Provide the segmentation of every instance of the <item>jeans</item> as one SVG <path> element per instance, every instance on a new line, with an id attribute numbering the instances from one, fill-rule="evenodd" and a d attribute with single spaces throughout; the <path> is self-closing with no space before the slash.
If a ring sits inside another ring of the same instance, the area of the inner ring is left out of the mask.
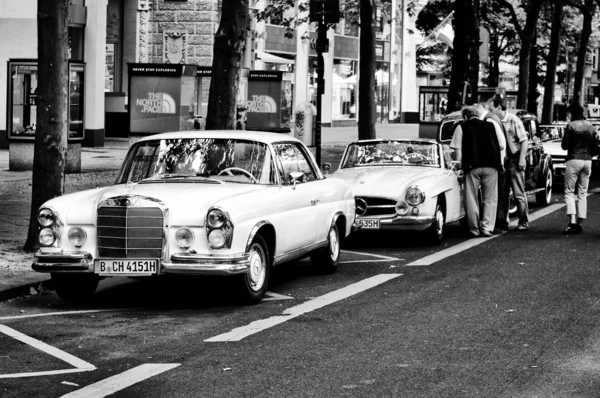
<path id="1" fill-rule="evenodd" d="M 498 173 L 497 169 L 488 167 L 482 168 L 475 168 L 466 173 L 465 178 L 465 206 L 469 231 L 474 235 L 479 235 L 481 229 L 481 233 L 491 234 L 494 228 L 497 208 L 498 188 Z M 479 186 L 481 190 L 483 206 L 481 217 L 479 207 Z"/>
<path id="2" fill-rule="evenodd" d="M 577 218 L 585 219 L 587 214 L 587 193 L 591 172 L 592 160 L 572 159 L 566 162 L 566 166 L 564 178 L 564 191 L 565 201 L 567 208 L 567 215 L 575 215 L 576 213 Z"/>
<path id="3" fill-rule="evenodd" d="M 528 226 L 528 206 L 527 197 L 525 189 L 525 172 L 519 170 L 519 156 L 514 156 L 510 162 L 510 183 L 517 206 L 517 212 L 519 219 L 518 225 L 522 226 Z"/>
<path id="4" fill-rule="evenodd" d="M 504 162 L 504 171 L 498 173 L 498 195 L 496 219 L 495 227 L 504 230 L 508 230 L 509 210 L 510 178 L 511 180 L 510 167 L 508 159 Z"/>

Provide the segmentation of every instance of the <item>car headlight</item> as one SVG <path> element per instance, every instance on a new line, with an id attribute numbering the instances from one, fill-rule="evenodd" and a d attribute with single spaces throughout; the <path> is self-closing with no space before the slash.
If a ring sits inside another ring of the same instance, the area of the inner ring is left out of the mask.
<path id="1" fill-rule="evenodd" d="M 38 239 L 40 244 L 43 246 L 52 246 L 54 243 L 56 239 L 54 232 L 51 228 L 43 228 L 39 233 Z"/>
<path id="2" fill-rule="evenodd" d="M 417 206 L 424 202 L 425 198 L 424 194 L 419 188 L 415 187 L 409 187 L 406 192 L 405 199 L 408 204 L 412 206 Z"/>
<path id="3" fill-rule="evenodd" d="M 409 207 L 407 203 L 405 202 L 397 202 L 395 206 L 395 210 L 398 215 L 405 215 L 408 213 Z"/>
<path id="4" fill-rule="evenodd" d="M 87 239 L 87 235 L 86 233 L 82 228 L 78 227 L 73 227 L 69 229 L 68 236 L 69 242 L 75 246 L 75 247 L 80 248 L 85 243 Z"/>
<path id="5" fill-rule="evenodd" d="M 194 235 L 192 231 L 188 228 L 186 227 L 180 227 L 176 232 L 175 239 L 178 246 L 185 249 L 191 247 L 194 241 Z"/>
<path id="6" fill-rule="evenodd" d="M 37 220 L 41 227 L 48 227 L 52 225 L 56 222 L 56 216 L 53 211 L 47 208 L 44 208 L 39 211 Z"/>
<path id="7" fill-rule="evenodd" d="M 218 249 L 222 248 L 226 245 L 227 241 L 227 235 L 225 231 L 220 229 L 215 229 L 210 232 L 208 236 L 208 240 L 210 247 L 214 249 Z"/>
<path id="8" fill-rule="evenodd" d="M 222 210 L 218 209 L 214 209 L 210 210 L 207 216 L 207 223 L 210 228 L 221 228 L 225 223 L 227 219 L 226 215 L 225 214 Z"/>

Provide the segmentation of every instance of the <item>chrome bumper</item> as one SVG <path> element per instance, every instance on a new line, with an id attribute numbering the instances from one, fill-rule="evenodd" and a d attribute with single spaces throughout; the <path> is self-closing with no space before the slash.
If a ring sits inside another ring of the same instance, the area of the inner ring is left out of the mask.
<path id="1" fill-rule="evenodd" d="M 183 274 L 192 275 L 234 275 L 248 272 L 249 268 L 249 254 L 245 253 L 230 255 L 203 255 L 182 253 L 172 255 L 170 262 L 161 261 L 159 273 Z M 32 265 L 33 270 L 40 272 L 79 272 L 94 273 L 94 260 L 91 254 L 86 252 L 46 252 L 38 251 L 35 255 L 36 259 Z"/>
<path id="2" fill-rule="evenodd" d="M 408 215 L 404 216 L 397 216 L 390 218 L 379 218 L 380 227 L 379 230 L 421 230 L 431 225 L 435 220 L 434 216 L 411 216 Z M 363 229 L 358 227 L 356 222 L 357 218 L 352 227 L 353 231 L 357 231 Z"/>

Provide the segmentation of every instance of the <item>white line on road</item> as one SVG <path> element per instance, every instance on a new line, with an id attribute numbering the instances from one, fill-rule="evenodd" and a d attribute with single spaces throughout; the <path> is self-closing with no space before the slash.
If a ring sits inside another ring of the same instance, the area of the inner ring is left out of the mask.
<path id="1" fill-rule="evenodd" d="M 65 395 L 61 398 L 101 398 L 115 393 L 139 382 L 179 366 L 181 364 L 144 364 L 116 375 Z"/>
<path id="2" fill-rule="evenodd" d="M 364 291 L 398 277 L 403 274 L 381 274 L 374 276 L 308 301 L 302 304 L 286 309 L 282 315 L 255 321 L 245 326 L 234 329 L 229 332 L 204 340 L 206 342 L 216 342 L 239 341 L 244 338 L 295 318 L 304 314 L 318 309 Z"/>
<path id="3" fill-rule="evenodd" d="M 26 335 L 4 325 L 0 325 L 0 332 L 42 351 L 66 362 L 78 369 L 70 369 L 66 370 L 52 371 L 52 374 L 78 372 L 96 370 L 95 366 L 72 355 Z M 9 378 L 24 377 L 37 376 L 41 374 L 49 374 L 46 372 L 38 372 L 34 373 L 20 373 L 0 375 L 0 378 Z"/>
<path id="4" fill-rule="evenodd" d="M 116 309 L 103 309 L 101 310 L 91 310 L 69 311 L 60 312 L 44 313 L 32 314 L 13 316 L 0 317 L 0 321 L 9 320 L 29 318 L 38 317 L 50 316 L 67 315 L 77 314 L 92 313 L 112 311 L 116 311 Z"/>
<path id="5" fill-rule="evenodd" d="M 381 260 L 357 260 L 341 261 L 339 262 L 343 264 L 350 263 L 365 263 L 370 262 L 393 261 L 404 261 L 404 259 L 400 259 L 393 257 L 383 255 L 368 253 L 358 252 L 343 250 L 342 253 L 347 253 L 359 255 L 375 257 Z"/>
<path id="6" fill-rule="evenodd" d="M 502 235 L 493 235 L 492 237 L 482 238 L 473 238 L 456 245 L 449 248 L 425 257 L 418 259 L 406 265 L 408 266 L 427 266 L 464 251 L 498 237 Z M 529 214 L 529 220 L 530 222 L 547 215 L 565 206 L 564 202 L 563 204 L 555 204 L 539 210 L 534 213 Z M 512 226 L 516 226 L 519 220 L 514 220 L 509 224 Z"/>

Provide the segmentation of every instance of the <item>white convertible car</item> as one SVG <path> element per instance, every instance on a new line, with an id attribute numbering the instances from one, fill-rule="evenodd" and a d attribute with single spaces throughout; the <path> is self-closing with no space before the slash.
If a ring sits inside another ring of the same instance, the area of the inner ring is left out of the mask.
<path id="1" fill-rule="evenodd" d="M 356 202 L 356 217 L 354 228 L 360 230 L 393 230 L 426 231 L 433 242 L 438 243 L 443 240 L 445 224 L 463 219 L 465 214 L 462 202 L 464 185 L 461 172 L 452 163 L 448 146 L 429 139 L 403 139 L 389 140 L 377 139 L 352 142 L 346 149 L 338 170 L 332 174 L 351 183 Z"/>
<path id="2" fill-rule="evenodd" d="M 91 297 L 102 277 L 123 276 L 150 276 L 159 274 L 232 275 L 245 302 L 259 302 L 267 290 L 271 266 L 308 255 L 325 272 L 335 272 L 339 261 L 341 239 L 350 233 L 355 214 L 354 199 L 348 183 L 335 177 L 324 177 L 307 148 L 299 140 L 278 134 L 241 131 L 160 133 L 143 139 L 131 146 L 114 186 L 70 194 L 50 200 L 41 207 L 38 214 L 40 248 L 32 269 L 41 272 L 50 272 L 57 292 L 63 299 L 75 301 Z"/>

